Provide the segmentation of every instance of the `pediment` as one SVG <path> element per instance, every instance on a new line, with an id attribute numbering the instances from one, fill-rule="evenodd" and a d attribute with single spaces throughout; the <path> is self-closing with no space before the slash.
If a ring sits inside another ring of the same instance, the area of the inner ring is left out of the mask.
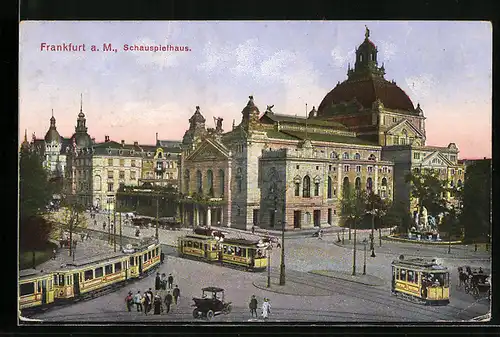
<path id="1" fill-rule="evenodd" d="M 414 137 L 421 138 L 425 136 L 411 123 L 408 120 L 404 119 L 404 120 L 394 126 L 388 130 L 387 129 L 387 134 L 392 135 L 399 135 L 397 136 L 403 135 L 403 134 L 405 130 L 409 138 L 410 137 Z"/>
<path id="2" fill-rule="evenodd" d="M 422 162 L 421 165 L 427 167 L 446 167 L 453 166 L 453 163 L 452 163 L 444 156 L 438 151 L 435 151 L 427 156 Z"/>
<path id="3" fill-rule="evenodd" d="M 218 144 L 211 140 L 205 139 L 186 159 L 186 161 L 226 161 L 229 157 L 229 153 L 222 144 Z"/>

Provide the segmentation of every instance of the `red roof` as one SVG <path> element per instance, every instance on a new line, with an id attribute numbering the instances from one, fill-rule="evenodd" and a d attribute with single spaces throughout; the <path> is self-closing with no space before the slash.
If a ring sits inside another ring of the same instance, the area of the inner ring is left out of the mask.
<path id="1" fill-rule="evenodd" d="M 386 108 L 407 111 L 413 113 L 414 109 L 413 103 L 405 92 L 394 83 L 388 81 L 382 78 L 371 77 L 360 80 L 348 80 L 338 85 L 325 96 L 318 109 L 318 116 L 327 116 L 333 114 L 329 111 L 332 104 L 338 104 L 344 102 L 351 102 L 355 97 L 357 101 L 362 104 L 364 108 L 371 108 L 373 103 L 379 98 Z"/>

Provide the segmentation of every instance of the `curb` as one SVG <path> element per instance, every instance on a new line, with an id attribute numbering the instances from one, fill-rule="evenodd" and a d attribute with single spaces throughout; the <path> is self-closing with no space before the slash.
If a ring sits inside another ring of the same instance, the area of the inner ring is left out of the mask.
<path id="1" fill-rule="evenodd" d="M 256 288 L 267 291 L 284 295 L 297 296 L 317 297 L 326 296 L 332 296 L 333 292 L 328 291 L 328 294 L 304 294 L 294 293 L 282 291 L 278 291 L 275 289 L 279 289 L 280 286 L 276 284 L 271 284 L 271 288 L 267 288 L 267 286 L 263 286 L 258 284 L 257 281 L 253 281 L 252 283 Z M 292 283 L 296 283 L 298 282 L 294 282 Z"/>
<path id="2" fill-rule="evenodd" d="M 442 258 L 460 260 L 482 261 L 490 261 L 492 257 L 487 257 L 481 256 L 483 257 L 477 257 L 471 256 L 469 257 L 440 257 Z M 337 242 L 331 242 L 335 245 L 341 248 L 348 249 L 352 249 L 352 247 L 339 245 Z M 418 257 L 433 258 L 437 257 L 434 255 L 423 255 L 419 254 Z M 378 252 L 378 254 L 392 255 L 391 254 L 393 253 L 383 252 Z M 411 253 L 409 254 L 405 254 L 407 255 L 411 255 L 418 256 Z M 362 245 L 362 242 L 358 244 Z"/>
<path id="3" fill-rule="evenodd" d="M 379 280 L 382 281 L 382 283 L 381 284 L 377 284 L 369 283 L 361 281 L 358 281 L 342 277 L 327 274 L 325 274 L 329 272 L 328 270 L 312 270 L 314 271 L 310 271 L 307 273 L 329 277 L 331 278 L 340 279 L 344 281 L 361 284 L 369 286 L 377 287 L 378 286 L 382 286 L 386 283 L 383 283 L 383 278 Z M 337 271 L 333 271 L 331 272 L 335 272 Z M 326 273 L 322 273 L 325 272 L 327 272 Z"/>
<path id="4" fill-rule="evenodd" d="M 382 239 L 388 241 L 399 242 L 403 242 L 415 244 L 431 245 L 438 246 L 447 246 L 451 244 L 452 245 L 464 245 L 463 241 L 451 241 L 451 243 L 448 241 L 434 242 L 420 241 L 407 239 L 399 238 L 392 236 L 383 236 Z"/>

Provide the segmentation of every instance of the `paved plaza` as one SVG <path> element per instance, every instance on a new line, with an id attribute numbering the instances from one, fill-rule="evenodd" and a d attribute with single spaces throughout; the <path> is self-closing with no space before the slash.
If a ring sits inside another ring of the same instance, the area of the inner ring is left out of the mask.
<path id="1" fill-rule="evenodd" d="M 91 300 L 53 309 L 34 316 L 47 321 L 82 322 L 133 322 L 152 321 L 167 322 L 171 321 L 192 322 L 192 297 L 201 297 L 201 287 L 214 286 L 225 288 L 225 298 L 232 303 L 233 310 L 229 315 L 214 316 L 213 322 L 243 322 L 260 321 L 250 316 L 248 305 L 251 295 L 255 295 L 260 307 L 264 298 L 270 298 L 272 311 L 269 321 L 281 322 L 302 321 L 359 322 L 426 322 L 467 320 L 485 314 L 489 311 L 489 303 L 486 299 L 476 300 L 462 289 L 457 289 L 457 267 L 466 264 L 489 268 L 488 252 L 475 252 L 468 247 L 452 246 L 452 254 L 447 254 L 447 247 L 403 244 L 398 242 L 383 241 L 379 248 L 377 236 L 375 251 L 376 257 L 367 256 L 366 265 L 367 275 L 362 275 L 364 256 L 361 243 L 356 257 L 356 275 L 352 277 L 352 244 L 345 239 L 343 244 L 338 242 L 336 231 L 327 232 L 321 240 L 310 235 L 285 238 L 286 284 L 279 287 L 280 259 L 280 249 L 273 249 L 271 256 L 271 288 L 267 288 L 267 271 L 252 273 L 178 257 L 175 248 L 177 238 L 188 230 L 173 231 L 159 229 L 159 234 L 166 256 L 165 262 L 160 268 L 160 272 L 171 273 L 181 290 L 181 301 L 169 314 L 155 315 L 145 315 L 136 311 L 127 312 L 124 299 L 128 291 L 136 292 L 154 288 L 154 275 L 130 283 L 116 291 Z M 451 303 L 443 307 L 423 306 L 391 296 L 390 289 L 391 262 L 402 254 L 417 256 L 430 256 L 438 258 L 450 269 L 451 289 Z M 100 245 L 110 248 L 106 241 L 83 243 L 82 248 L 95 249 Z M 134 237 L 135 227 L 122 223 L 122 232 L 124 236 Z M 247 238 L 259 236 L 224 228 L 232 234 Z M 141 236 L 155 235 L 155 228 L 141 230 Z M 89 231 L 102 230 L 102 225 L 96 227 L 90 224 Z M 365 233 L 359 232 L 361 242 Z"/>

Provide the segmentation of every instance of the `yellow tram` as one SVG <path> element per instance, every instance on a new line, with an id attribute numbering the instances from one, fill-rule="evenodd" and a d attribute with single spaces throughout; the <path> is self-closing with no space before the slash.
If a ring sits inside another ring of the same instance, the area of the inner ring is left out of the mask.
<path id="1" fill-rule="evenodd" d="M 139 244 L 129 246 L 121 252 L 117 252 L 106 255 L 78 261 L 62 266 L 54 271 L 44 273 L 36 270 L 20 270 L 19 289 L 19 300 L 20 310 L 41 308 L 53 303 L 59 303 L 97 295 L 99 293 L 122 285 L 125 281 L 143 277 L 151 272 L 160 264 L 161 246 L 155 239 L 144 240 Z"/>
<path id="2" fill-rule="evenodd" d="M 266 244 L 261 241 L 231 238 L 224 239 L 224 234 L 214 232 L 208 229 L 198 229 L 194 232 L 178 238 L 178 252 L 180 257 L 189 257 L 204 260 L 202 261 L 213 262 L 217 261 L 221 263 L 254 271 L 263 270 L 267 269 L 267 259 L 265 253 Z"/>
<path id="3" fill-rule="evenodd" d="M 449 304 L 450 289 L 449 274 L 448 268 L 437 263 L 435 259 L 429 260 L 430 259 L 414 258 L 406 259 L 401 255 L 399 259 L 392 262 L 392 281 L 391 290 L 393 294 L 411 301 L 424 304 Z"/>
<path id="4" fill-rule="evenodd" d="M 251 240 L 235 238 L 227 239 L 222 243 L 222 249 L 221 253 L 222 257 L 222 262 L 232 265 L 243 267 L 248 270 L 257 271 L 261 271 L 267 269 L 267 258 L 265 252 L 265 244 L 260 240 Z"/>
<path id="5" fill-rule="evenodd" d="M 29 269 L 25 270 L 21 270 L 19 276 L 20 276 L 19 283 L 19 309 L 22 310 L 29 308 L 36 307 L 44 305 L 48 305 L 54 302 L 54 286 L 52 273 L 47 273 L 33 269 Z"/>

